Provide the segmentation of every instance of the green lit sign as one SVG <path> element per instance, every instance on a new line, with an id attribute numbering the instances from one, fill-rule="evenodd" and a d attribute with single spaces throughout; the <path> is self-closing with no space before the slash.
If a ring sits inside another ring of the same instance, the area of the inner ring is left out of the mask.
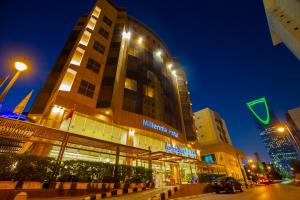
<path id="1" fill-rule="evenodd" d="M 247 103 L 247 105 L 250 110 L 259 121 L 264 124 L 267 125 L 270 123 L 270 113 L 269 108 L 267 104 L 266 98 L 264 96 L 263 98 L 257 99 L 253 101 Z M 266 119 L 264 119 L 255 112 L 256 111 L 252 108 L 256 105 L 258 105 L 259 104 L 263 104 L 265 108 L 266 113 L 265 118 Z"/>

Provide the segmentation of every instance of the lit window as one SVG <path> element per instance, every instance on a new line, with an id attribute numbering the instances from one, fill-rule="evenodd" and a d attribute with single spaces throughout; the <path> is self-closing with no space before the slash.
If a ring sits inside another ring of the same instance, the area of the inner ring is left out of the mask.
<path id="1" fill-rule="evenodd" d="M 69 68 L 66 73 L 61 84 L 59 88 L 60 91 L 70 91 L 73 83 L 75 79 L 77 72 Z"/>
<path id="2" fill-rule="evenodd" d="M 138 52 L 136 48 L 129 48 L 128 53 L 130 55 L 136 57 L 138 56 Z"/>
<path id="3" fill-rule="evenodd" d="M 96 23 L 96 19 L 92 17 L 91 17 L 88 23 L 87 27 L 92 30 L 94 30 Z"/>
<path id="4" fill-rule="evenodd" d="M 125 88 L 130 90 L 137 91 L 137 81 L 129 78 L 126 78 L 125 84 Z"/>
<path id="5" fill-rule="evenodd" d="M 154 96 L 154 92 L 153 88 L 148 86 L 144 85 L 144 94 L 149 97 L 153 98 Z"/>
<path id="6" fill-rule="evenodd" d="M 93 14 L 92 12 L 92 16 L 96 17 L 97 19 L 99 17 L 101 10 L 100 8 L 96 6 L 94 9 Z"/>
<path id="7" fill-rule="evenodd" d="M 77 47 L 75 52 L 71 61 L 71 64 L 79 66 L 83 57 L 85 51 L 79 47 Z"/>
<path id="8" fill-rule="evenodd" d="M 87 46 L 91 36 L 91 33 L 89 31 L 85 30 L 79 43 L 83 45 Z"/>

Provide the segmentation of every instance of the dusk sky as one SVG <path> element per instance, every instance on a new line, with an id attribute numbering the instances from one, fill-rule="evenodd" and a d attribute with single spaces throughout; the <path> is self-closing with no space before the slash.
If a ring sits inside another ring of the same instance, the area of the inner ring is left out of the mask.
<path id="1" fill-rule="evenodd" d="M 262 0 L 250 0 L 242 1 L 230 0 L 224 1 L 200 0 L 202 1 L 188 0 L 183 1 L 165 0 L 138 1 L 134 0 L 115 0 L 116 4 L 127 8 L 130 15 L 140 20 L 158 34 L 167 45 L 173 56 L 178 57 L 186 70 L 194 111 L 208 107 L 220 113 L 227 124 L 234 145 L 241 149 L 248 155 L 253 154 L 253 149 L 257 149 L 264 159 L 268 159 L 267 154 L 259 137 L 259 132 L 250 113 L 247 109 L 245 103 L 251 100 L 265 96 L 270 102 L 273 109 L 282 120 L 288 109 L 300 106 L 299 78 L 300 72 L 300 62 L 283 44 L 273 47 L 264 11 Z M 31 71 L 21 76 L 6 98 L 4 104 L 4 109 L 13 109 L 17 104 L 31 89 L 35 90 L 34 95 L 27 109 L 29 109 L 33 100 L 39 91 L 52 67 L 76 21 L 80 16 L 90 11 L 95 2 L 94 0 L 63 0 L 29 0 L 23 1 L 12 0 L 1 2 L 0 13 L 0 22 L 1 26 L 0 37 L 0 77 L 14 73 L 8 62 L 15 56 L 24 56 L 32 62 Z"/>

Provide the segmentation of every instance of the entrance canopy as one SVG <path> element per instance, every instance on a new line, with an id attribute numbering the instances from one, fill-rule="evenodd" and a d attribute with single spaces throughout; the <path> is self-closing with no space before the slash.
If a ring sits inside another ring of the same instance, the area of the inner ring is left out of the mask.
<path id="1" fill-rule="evenodd" d="M 128 157 L 139 157 L 141 160 L 140 156 L 149 155 L 150 151 L 147 150 L 106 141 L 88 137 L 51 128 L 31 123 L 12 119 L 0 117 L 0 138 L 11 139 L 15 141 L 25 142 L 42 143 L 57 146 L 61 146 L 66 135 L 69 134 L 68 142 L 66 147 L 71 148 L 101 153 L 114 154 L 119 147 L 120 156 L 121 155 Z"/>

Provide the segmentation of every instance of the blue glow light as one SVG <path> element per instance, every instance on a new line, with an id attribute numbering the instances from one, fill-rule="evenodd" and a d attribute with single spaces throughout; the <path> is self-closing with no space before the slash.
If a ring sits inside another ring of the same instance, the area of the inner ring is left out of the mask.
<path id="1" fill-rule="evenodd" d="M 178 133 L 172 130 L 165 127 L 166 126 L 159 125 L 151 121 L 147 120 L 142 119 L 144 120 L 142 120 L 142 125 L 149 128 L 160 131 L 161 132 L 163 132 L 169 134 L 174 137 L 177 138 L 178 138 Z"/>
<path id="2" fill-rule="evenodd" d="M 166 149 L 168 153 L 173 153 L 177 155 L 183 155 L 194 158 L 197 156 L 196 151 L 190 150 L 186 148 L 181 148 L 177 145 L 174 147 L 170 144 L 167 142 L 165 142 L 165 149 Z"/>

